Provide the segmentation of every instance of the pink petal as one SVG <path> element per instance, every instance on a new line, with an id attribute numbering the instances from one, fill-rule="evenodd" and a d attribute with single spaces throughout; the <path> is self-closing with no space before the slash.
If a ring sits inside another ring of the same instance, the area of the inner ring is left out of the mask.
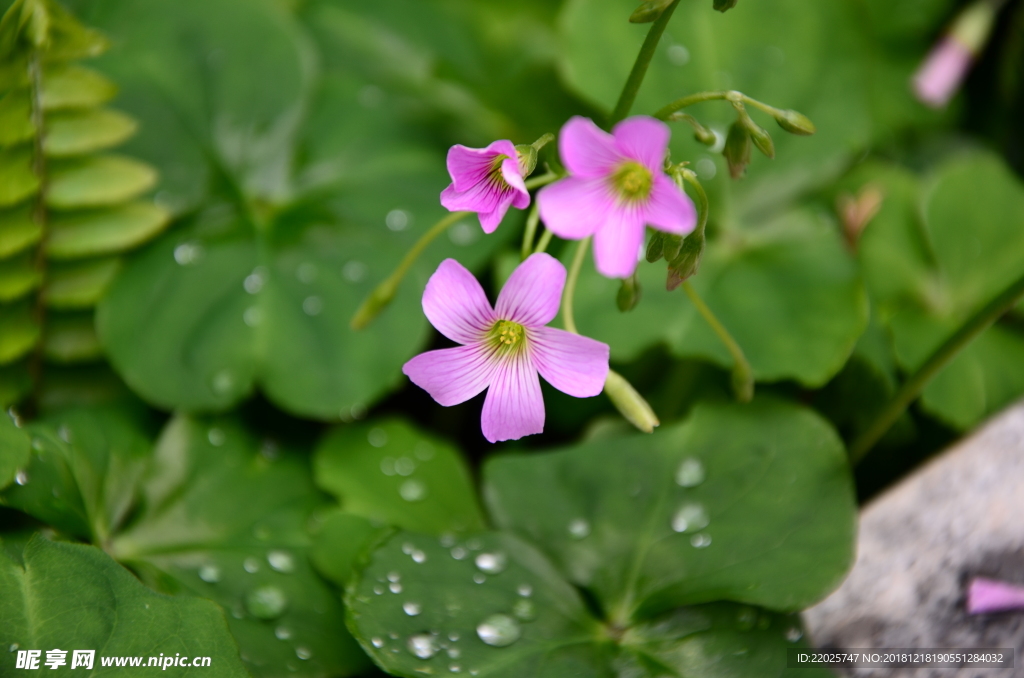
<path id="1" fill-rule="evenodd" d="M 532 359 L 541 376 L 556 389 L 575 397 L 591 397 L 602 393 L 609 369 L 609 346 L 596 340 L 551 327 L 530 328 L 528 338 Z"/>
<path id="2" fill-rule="evenodd" d="M 452 406 L 462 403 L 479 394 L 490 384 L 497 363 L 491 359 L 485 348 L 479 345 L 472 345 L 429 351 L 416 356 L 403 365 L 403 373 L 407 375 L 413 383 L 427 391 L 435 401 L 444 406 Z"/>
<path id="3" fill-rule="evenodd" d="M 687 234 L 695 228 L 697 219 L 696 209 L 690 198 L 669 178 L 660 172 L 655 175 L 653 188 L 645 209 L 646 223 L 660 230 L 679 235 Z"/>
<path id="4" fill-rule="evenodd" d="M 981 614 L 985 613 L 1024 609 L 1024 586 L 983 578 L 976 578 L 971 581 L 968 592 L 967 611 L 971 614 Z"/>
<path id="5" fill-rule="evenodd" d="M 495 321 L 494 313 L 479 282 L 467 269 L 453 259 L 445 259 L 429 280 L 422 297 L 422 306 L 425 314 L 433 326 L 446 337 L 460 344 L 476 343 Z"/>
<path id="6" fill-rule="evenodd" d="M 544 405 L 537 371 L 526 353 L 521 353 L 517 356 L 509 359 L 496 368 L 483 406 L 481 422 L 483 435 L 491 443 L 507 440 L 513 440 L 543 431 L 545 416 Z"/>
<path id="7" fill-rule="evenodd" d="M 479 212 L 478 217 L 483 231 L 488 234 L 492 233 L 497 229 L 504 217 L 513 201 L 510 195 L 506 195 L 498 204 L 492 212 Z"/>
<path id="8" fill-rule="evenodd" d="M 617 209 L 609 219 L 608 224 L 594 235 L 594 254 L 597 271 L 602 275 L 611 278 L 624 278 L 633 274 L 638 262 L 638 254 L 644 238 L 645 230 L 643 219 L 637 208 L 622 207 Z"/>
<path id="9" fill-rule="evenodd" d="M 559 151 L 561 159 L 571 174 L 582 177 L 597 177 L 607 175 L 622 159 L 612 136 L 599 128 L 588 118 L 574 116 L 563 127 L 559 136 Z"/>
<path id="10" fill-rule="evenodd" d="M 970 50 L 952 38 L 944 38 L 928 56 L 913 78 L 914 91 L 920 101 L 934 108 L 941 108 L 947 105 L 951 98 L 955 95 L 974 60 Z"/>
<path id="11" fill-rule="evenodd" d="M 513 189 L 513 194 L 512 204 L 518 209 L 524 209 L 530 205 L 530 196 L 526 188 L 522 174 L 522 170 L 515 155 L 502 162 L 501 169 L 503 177 L 508 185 Z"/>
<path id="12" fill-rule="evenodd" d="M 440 195 L 440 203 L 447 209 L 451 211 L 468 211 L 486 214 L 501 210 L 502 217 L 511 202 L 511 190 L 503 190 L 492 182 L 485 179 L 463 191 L 457 191 L 453 184 L 445 188 Z"/>
<path id="13" fill-rule="evenodd" d="M 509 140 L 501 140 L 493 142 L 484 149 L 469 148 L 461 145 L 456 145 L 450 148 L 447 157 L 447 168 L 452 179 L 455 190 L 461 192 L 466 190 L 487 176 L 494 158 L 500 155 L 505 155 L 511 158 L 517 158 L 514 145 Z"/>
<path id="14" fill-rule="evenodd" d="M 653 172 L 660 174 L 663 170 L 664 160 L 670 137 L 670 130 L 667 124 L 647 116 L 634 116 L 617 124 L 612 132 L 616 146 L 622 155 L 641 163 Z"/>
<path id="15" fill-rule="evenodd" d="M 581 239 L 594 233 L 603 226 L 610 210 L 614 208 L 615 202 L 605 178 L 587 178 L 568 177 L 542 188 L 537 195 L 540 216 L 547 228 L 563 239 Z"/>
<path id="16" fill-rule="evenodd" d="M 512 321 L 528 327 L 539 327 L 551 322 L 557 314 L 566 277 L 566 270 L 562 264 L 552 256 L 545 253 L 534 253 L 518 266 L 508 279 L 500 293 L 495 306 L 495 313 L 498 318 Z"/>

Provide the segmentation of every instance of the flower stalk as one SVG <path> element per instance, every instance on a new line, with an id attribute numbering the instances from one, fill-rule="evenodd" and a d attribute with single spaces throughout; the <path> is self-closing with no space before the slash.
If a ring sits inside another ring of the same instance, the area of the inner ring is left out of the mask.
<path id="1" fill-rule="evenodd" d="M 682 288 L 702 316 L 724 345 L 734 360 L 734 366 L 732 372 L 732 384 L 736 398 L 740 402 L 748 402 L 753 399 L 755 382 L 752 369 L 741 348 L 725 327 L 714 314 L 688 281 L 683 281 Z"/>
<path id="2" fill-rule="evenodd" d="M 674 0 L 662 12 L 654 22 L 644 42 L 609 120 L 609 128 L 627 117 L 632 107 L 645 76 L 658 44 L 680 0 Z"/>

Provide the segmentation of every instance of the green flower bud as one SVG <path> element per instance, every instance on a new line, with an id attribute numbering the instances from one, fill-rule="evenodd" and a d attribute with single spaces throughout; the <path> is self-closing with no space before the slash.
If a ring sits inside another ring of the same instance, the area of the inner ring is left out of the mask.
<path id="1" fill-rule="evenodd" d="M 664 234 L 660 231 L 653 231 L 646 252 L 646 260 L 650 263 L 654 263 L 661 259 L 663 255 L 663 240 Z"/>
<path id="2" fill-rule="evenodd" d="M 628 278 L 623 279 L 617 297 L 617 305 L 621 313 L 633 310 L 641 300 L 642 294 L 642 289 L 636 273 Z"/>
<path id="3" fill-rule="evenodd" d="M 660 423 L 655 413 L 647 402 L 632 386 L 625 378 L 610 369 L 604 387 L 604 392 L 627 421 L 645 433 L 651 433 Z"/>
<path id="4" fill-rule="evenodd" d="M 813 135 L 816 131 L 815 125 L 804 115 L 794 110 L 785 110 L 778 113 L 775 118 L 780 127 L 786 131 L 793 134 L 805 136 Z"/>
<path id="5" fill-rule="evenodd" d="M 669 261 L 669 266 L 665 289 L 671 291 L 678 287 L 681 283 L 694 275 L 698 272 L 706 244 L 706 238 L 703 232 L 694 231 L 682 241 L 682 246 L 677 256 Z"/>
<path id="6" fill-rule="evenodd" d="M 680 236 L 666 233 L 663 237 L 663 252 L 667 261 L 670 262 L 678 256 L 683 244 L 683 238 Z"/>
<path id="7" fill-rule="evenodd" d="M 774 159 L 775 155 L 775 151 L 773 142 L 768 132 L 762 127 L 752 120 L 744 110 L 740 112 L 739 120 L 749 134 L 753 143 L 764 155 L 770 159 Z"/>
<path id="8" fill-rule="evenodd" d="M 714 9 L 719 11 L 724 12 L 735 7 L 738 1 L 739 0 L 714 0 Z"/>
<path id="9" fill-rule="evenodd" d="M 538 150 L 532 145 L 525 144 L 515 146 L 520 167 L 525 178 L 532 174 L 537 165 L 538 157 Z"/>
<path id="10" fill-rule="evenodd" d="M 629 22 L 638 24 L 655 22 L 674 0 L 647 0 L 637 7 L 629 18 Z"/>
<path id="11" fill-rule="evenodd" d="M 726 159 L 731 177 L 736 179 L 742 176 L 751 160 L 752 144 L 750 135 L 746 128 L 738 121 L 731 124 L 727 137 L 725 146 L 723 150 L 723 155 Z"/>

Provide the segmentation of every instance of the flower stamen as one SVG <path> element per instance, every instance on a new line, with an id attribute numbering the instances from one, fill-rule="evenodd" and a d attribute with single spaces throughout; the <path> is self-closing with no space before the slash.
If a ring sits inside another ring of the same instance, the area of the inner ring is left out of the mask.
<path id="1" fill-rule="evenodd" d="M 525 343 L 525 331 L 523 326 L 512 321 L 504 320 L 499 320 L 492 328 L 489 334 L 489 338 L 492 345 L 497 352 L 504 354 L 520 350 Z"/>
<path id="2" fill-rule="evenodd" d="M 625 161 L 619 165 L 611 177 L 612 184 L 616 191 L 625 201 L 630 202 L 644 201 L 650 196 L 653 185 L 653 174 L 646 166 L 634 161 Z"/>

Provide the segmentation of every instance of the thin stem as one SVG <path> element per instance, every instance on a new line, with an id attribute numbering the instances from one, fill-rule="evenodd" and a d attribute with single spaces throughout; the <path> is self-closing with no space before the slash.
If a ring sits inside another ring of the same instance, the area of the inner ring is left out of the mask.
<path id="1" fill-rule="evenodd" d="M 568 272 L 562 300 L 562 309 L 563 323 L 566 330 L 578 335 L 573 313 L 574 294 L 583 262 L 591 241 L 591 237 L 587 237 L 579 242 Z"/>
<path id="2" fill-rule="evenodd" d="M 750 105 L 770 115 L 775 116 L 784 113 L 781 110 L 754 99 L 738 91 L 732 90 L 710 91 L 696 93 L 683 97 L 672 102 L 657 111 L 652 117 L 662 120 L 666 120 L 674 113 L 684 108 L 703 102 L 715 100 L 726 100 L 737 104 L 741 103 Z"/>
<path id="3" fill-rule="evenodd" d="M 537 203 L 535 200 L 528 215 L 525 227 L 521 250 L 521 258 L 524 260 L 531 254 L 536 231 L 539 221 L 539 213 Z"/>
<path id="4" fill-rule="evenodd" d="M 752 398 L 754 385 L 753 372 L 741 348 L 688 281 L 684 281 L 681 286 L 698 311 L 722 342 L 734 360 L 733 377 L 733 384 L 736 390 L 738 400 L 745 403 Z"/>
<path id="5" fill-rule="evenodd" d="M 528 190 L 540 187 L 551 183 L 562 177 L 562 174 L 555 172 L 548 172 L 543 175 L 530 178 L 525 181 L 525 185 Z"/>
<path id="6" fill-rule="evenodd" d="M 408 252 L 391 275 L 376 287 L 369 297 L 362 304 L 350 322 L 351 329 L 357 330 L 365 328 L 393 298 L 401 281 L 423 251 L 440 235 L 453 225 L 465 217 L 470 216 L 473 212 L 462 211 L 451 213 L 437 222 L 418 240 Z"/>
<path id="7" fill-rule="evenodd" d="M 858 436 L 850 446 L 850 459 L 852 464 L 858 464 L 921 393 L 929 381 L 940 371 L 965 347 L 1015 305 L 1024 294 L 1024 275 L 1016 280 L 968 319 L 958 330 L 936 349 L 926 361 L 905 381 L 892 399 L 864 432 Z"/>
<path id="8" fill-rule="evenodd" d="M 613 126 L 629 114 L 660 40 L 680 0 L 674 0 L 653 24 L 647 35 L 609 121 L 609 127 Z"/>
<path id="9" fill-rule="evenodd" d="M 551 241 L 554 234 L 551 230 L 545 229 L 540 238 L 534 252 L 535 253 L 545 252 Z"/>

